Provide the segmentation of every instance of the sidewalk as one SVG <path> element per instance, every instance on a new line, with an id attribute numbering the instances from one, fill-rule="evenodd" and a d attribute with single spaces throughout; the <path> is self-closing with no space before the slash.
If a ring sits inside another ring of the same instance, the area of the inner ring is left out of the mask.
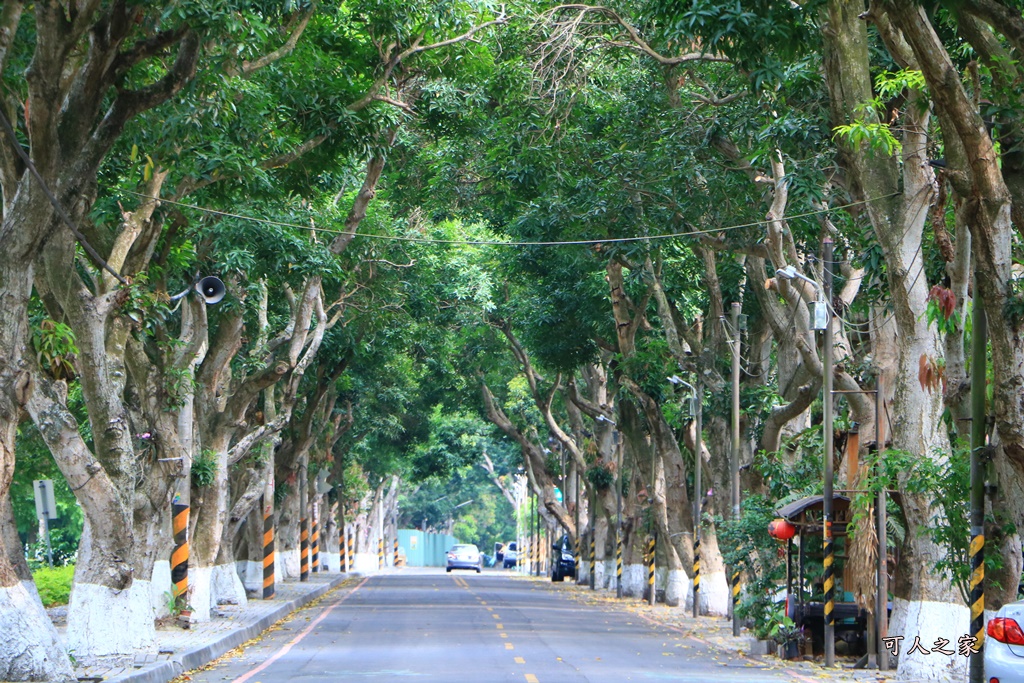
<path id="1" fill-rule="evenodd" d="M 592 591 L 585 585 L 571 584 L 571 594 L 574 599 L 586 604 L 616 607 L 635 614 L 638 618 L 650 622 L 707 645 L 722 666 L 730 666 L 742 661 L 742 666 L 766 670 L 784 671 L 795 681 L 815 682 L 826 681 L 833 683 L 881 683 L 895 680 L 895 672 L 849 668 L 858 659 L 854 657 L 837 657 L 835 668 L 827 669 L 818 661 L 787 661 L 771 655 L 755 655 L 750 653 L 753 636 L 747 629 L 742 629 L 740 637 L 733 637 L 731 618 L 704 616 L 693 618 L 688 610 L 661 604 L 651 607 L 646 601 L 635 598 L 616 599 L 613 591 Z"/>
<path id="2" fill-rule="evenodd" d="M 162 625 L 157 628 L 158 654 L 142 655 L 137 657 L 133 666 L 124 668 L 77 667 L 75 671 L 79 681 L 115 683 L 167 683 L 185 672 L 204 665 L 252 639 L 280 620 L 358 575 L 353 573 L 347 574 L 332 573 L 328 574 L 312 574 L 308 583 L 291 580 L 277 584 L 275 598 L 271 600 L 249 600 L 246 606 L 222 605 L 213 611 L 213 617 L 209 622 L 194 624 L 188 630 L 175 625 Z M 58 634 L 63 637 L 64 627 L 58 627 Z"/>

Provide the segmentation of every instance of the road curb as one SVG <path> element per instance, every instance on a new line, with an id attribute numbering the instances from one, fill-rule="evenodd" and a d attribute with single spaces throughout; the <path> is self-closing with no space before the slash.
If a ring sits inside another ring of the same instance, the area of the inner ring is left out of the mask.
<path id="1" fill-rule="evenodd" d="M 254 638 L 275 623 L 339 586 L 347 580 L 360 577 L 356 572 L 335 577 L 329 582 L 319 586 L 300 597 L 283 603 L 275 609 L 257 621 L 233 630 L 211 642 L 176 655 L 165 661 L 157 662 L 134 671 L 106 679 L 105 683 L 167 683 L 183 673 L 200 667 L 216 659 L 232 649 Z"/>

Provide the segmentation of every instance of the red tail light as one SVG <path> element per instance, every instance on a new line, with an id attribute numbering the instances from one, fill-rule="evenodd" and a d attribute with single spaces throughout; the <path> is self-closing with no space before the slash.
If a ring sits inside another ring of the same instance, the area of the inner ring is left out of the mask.
<path id="1" fill-rule="evenodd" d="M 989 621 L 987 627 L 987 635 L 997 641 L 1012 645 L 1024 645 L 1024 631 L 1018 623 L 1013 618 L 1003 617 L 997 617 Z"/>

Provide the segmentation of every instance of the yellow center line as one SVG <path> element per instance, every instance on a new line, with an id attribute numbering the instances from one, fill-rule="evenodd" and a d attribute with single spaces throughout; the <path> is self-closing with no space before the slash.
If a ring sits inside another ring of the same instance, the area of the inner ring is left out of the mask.
<path id="1" fill-rule="evenodd" d="M 525 664 L 525 659 L 522 657 L 515 657 L 514 660 L 517 664 Z"/>
<path id="2" fill-rule="evenodd" d="M 502 630 L 503 629 L 503 625 L 501 623 L 497 623 L 496 626 L 498 630 Z"/>
<path id="3" fill-rule="evenodd" d="M 492 607 L 486 607 L 487 611 L 492 612 L 494 608 Z M 485 603 L 480 603 L 483 604 Z"/>
<path id="4" fill-rule="evenodd" d="M 499 619 L 500 617 L 500 616 L 496 614 L 492 614 L 492 617 L 495 619 Z"/>
<path id="5" fill-rule="evenodd" d="M 525 675 L 525 680 L 529 683 L 539 683 L 539 682 L 538 678 L 534 675 L 529 673 L 526 674 Z"/>
<path id="6" fill-rule="evenodd" d="M 508 638 L 507 633 L 499 633 L 500 637 L 504 638 Z"/>
<path id="7" fill-rule="evenodd" d="M 506 642 L 505 645 L 505 649 L 508 650 L 513 650 L 514 648 L 513 644 Z"/>

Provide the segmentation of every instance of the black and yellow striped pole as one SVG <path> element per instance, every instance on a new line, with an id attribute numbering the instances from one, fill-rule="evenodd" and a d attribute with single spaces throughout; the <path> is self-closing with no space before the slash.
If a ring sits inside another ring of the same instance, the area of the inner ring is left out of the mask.
<path id="1" fill-rule="evenodd" d="M 189 518 L 189 506 L 175 501 L 172 505 L 172 523 L 174 547 L 171 558 L 171 577 L 173 589 L 173 594 L 176 599 L 180 596 L 186 594 L 188 590 L 188 575 L 189 545 L 187 537 Z"/>
<path id="2" fill-rule="evenodd" d="M 263 510 L 263 586 L 262 595 L 263 599 L 272 599 L 276 593 L 275 582 L 275 546 L 272 505 L 264 505 Z"/>
<path id="3" fill-rule="evenodd" d="M 354 530 L 350 530 L 348 537 L 347 567 L 346 571 L 352 567 L 353 567 L 356 560 L 355 555 L 355 535 Z"/>
<path id="4" fill-rule="evenodd" d="M 319 542 L 320 528 L 318 516 L 315 515 L 312 521 L 312 530 L 310 546 L 311 548 L 311 571 L 317 574 L 320 570 L 319 547 Z"/>
<path id="5" fill-rule="evenodd" d="M 617 530 L 616 539 L 616 590 L 618 598 L 622 598 L 622 545 L 621 530 Z"/>
<path id="6" fill-rule="evenodd" d="M 655 583 L 655 576 L 656 536 L 653 535 L 648 538 L 648 546 L 647 550 L 648 558 L 648 577 L 649 605 L 654 606 L 656 602 Z"/>
<path id="7" fill-rule="evenodd" d="M 834 544 L 831 534 L 831 529 L 825 532 L 824 543 L 824 556 L 823 560 L 824 572 L 823 578 L 824 596 L 824 619 L 826 635 L 833 634 L 831 641 L 832 648 L 826 640 L 826 656 L 831 649 L 833 662 L 834 660 L 834 627 L 835 623 L 834 604 L 835 587 L 834 582 Z M 830 527 L 831 522 L 825 522 L 826 528 Z"/>
<path id="8" fill-rule="evenodd" d="M 581 543 L 578 528 L 577 526 L 577 535 L 575 541 L 575 577 L 578 583 L 579 582 L 581 574 L 580 575 L 581 565 Z"/>
<path id="9" fill-rule="evenodd" d="M 694 550 L 693 573 L 693 617 L 699 616 L 699 601 L 700 579 L 700 539 L 698 534 L 694 534 Z"/>
<path id="10" fill-rule="evenodd" d="M 590 577 L 589 582 L 591 590 L 596 588 L 596 530 L 592 525 L 590 536 Z"/>
<path id="11" fill-rule="evenodd" d="M 399 542 L 396 536 L 393 542 L 393 566 L 398 568 L 399 562 Z"/>
<path id="12" fill-rule="evenodd" d="M 384 540 L 383 536 L 378 538 L 378 569 L 383 569 L 385 560 L 384 559 Z"/>
<path id="13" fill-rule="evenodd" d="M 300 520 L 300 581 L 309 581 L 309 540 L 308 519 L 304 518 Z"/>
<path id="14" fill-rule="evenodd" d="M 348 569 L 347 542 L 346 535 L 346 529 L 344 525 L 342 525 L 339 536 L 339 568 L 342 573 L 346 573 Z"/>
<path id="15" fill-rule="evenodd" d="M 971 537 L 969 549 L 971 571 L 970 580 L 970 608 L 971 612 L 970 633 L 976 640 L 969 662 L 969 683 L 980 683 L 984 680 L 983 649 L 985 636 L 984 599 L 984 545 L 985 541 L 984 520 L 984 470 L 983 455 L 986 449 L 987 329 L 987 318 L 984 307 L 980 305 L 980 297 L 976 294 L 972 325 L 972 371 L 971 394 L 972 420 L 970 470 Z M 979 293 L 978 273 L 974 272 L 974 292 Z"/>
<path id="16" fill-rule="evenodd" d="M 735 568 L 732 573 L 731 580 L 732 599 L 733 619 L 734 625 L 738 623 L 737 609 L 738 609 L 740 602 L 740 579 L 741 573 L 739 568 Z"/>

